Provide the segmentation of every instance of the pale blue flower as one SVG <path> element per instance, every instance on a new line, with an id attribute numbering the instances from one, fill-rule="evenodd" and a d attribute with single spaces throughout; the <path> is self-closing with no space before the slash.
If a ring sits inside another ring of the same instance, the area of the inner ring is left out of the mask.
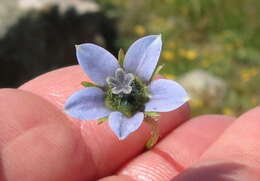
<path id="1" fill-rule="evenodd" d="M 95 87 L 84 88 L 76 92 L 69 98 L 65 104 L 65 111 L 73 117 L 82 120 L 96 120 L 101 118 L 108 117 L 108 124 L 119 139 L 124 139 L 131 133 L 139 128 L 144 119 L 144 112 L 167 112 L 176 109 L 185 103 L 189 99 L 187 94 L 183 87 L 177 83 L 171 80 L 161 79 L 150 81 L 157 65 L 162 47 L 161 35 L 152 35 L 141 38 L 132 44 L 126 53 L 123 65 L 123 67 L 120 66 L 116 58 L 106 50 L 96 45 L 89 43 L 78 45 L 76 49 L 77 53 L 77 57 L 80 65 L 88 76 L 99 86 Z M 110 109 L 105 103 L 105 97 L 108 93 L 106 91 L 109 86 L 114 96 L 130 96 L 135 93 L 134 80 L 141 80 L 147 89 L 149 100 L 144 103 L 144 105 L 139 106 L 139 110 L 135 111 L 133 115 L 127 116 L 122 112 Z"/>

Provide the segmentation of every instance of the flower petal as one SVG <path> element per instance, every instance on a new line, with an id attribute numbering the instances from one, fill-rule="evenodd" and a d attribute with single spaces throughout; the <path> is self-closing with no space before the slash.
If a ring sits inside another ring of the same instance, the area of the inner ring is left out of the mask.
<path id="1" fill-rule="evenodd" d="M 118 112 L 112 112 L 109 116 L 109 125 L 113 131 L 120 140 L 125 139 L 129 134 L 133 132 L 139 128 L 144 118 L 144 114 L 141 112 L 136 113 L 133 117 L 129 118 L 123 115 L 122 113 Z"/>
<path id="2" fill-rule="evenodd" d="M 123 86 L 122 92 L 125 94 L 130 94 L 132 91 L 132 87 L 130 86 L 125 86 L 124 88 Z"/>
<path id="3" fill-rule="evenodd" d="M 123 84 L 125 85 L 129 85 L 129 87 L 132 83 L 134 79 L 134 78 L 133 74 L 129 73 L 125 75 L 125 78 Z"/>
<path id="4" fill-rule="evenodd" d="M 115 76 L 117 80 L 121 83 L 124 81 L 125 73 L 123 69 L 120 68 L 116 70 Z"/>
<path id="5" fill-rule="evenodd" d="M 150 101 L 145 105 L 145 111 L 150 112 L 167 112 L 176 109 L 182 105 L 189 100 L 189 97 L 184 89 L 181 85 L 174 81 L 165 79 L 159 79 L 151 82 L 151 84 L 149 87 L 149 92 L 151 95 Z"/>
<path id="6" fill-rule="evenodd" d="M 90 43 L 86 43 L 86 44 L 77 45 L 76 48 L 76 53 L 78 61 L 81 66 L 87 75 L 97 84 L 101 86 L 103 86 L 107 85 L 106 78 L 109 76 L 114 76 L 116 70 L 119 66 L 119 65 L 115 57 L 102 47 Z"/>
<path id="7" fill-rule="evenodd" d="M 124 63 L 124 67 L 126 71 L 133 73 L 140 77 L 141 79 L 145 81 L 149 81 L 155 69 L 158 62 L 162 46 L 162 44 L 161 35 L 151 35 L 142 38 L 133 43 L 128 50 L 125 57 Z"/>
<path id="8" fill-rule="evenodd" d="M 69 114 L 71 116 L 78 119 L 83 120 L 94 120 L 108 116 L 110 113 L 112 111 L 105 107 L 104 102 L 104 92 L 99 88 L 93 87 L 89 87 L 91 88 L 85 88 L 80 90 L 76 92 L 66 101 L 65 106 L 65 112 Z"/>
<path id="9" fill-rule="evenodd" d="M 106 80 L 109 86 L 110 85 L 113 87 L 115 87 L 121 83 L 119 82 L 113 77 L 107 77 Z"/>
<path id="10" fill-rule="evenodd" d="M 122 87 L 118 86 L 117 87 L 113 87 L 112 90 L 113 95 L 114 94 L 118 94 L 122 92 Z"/>

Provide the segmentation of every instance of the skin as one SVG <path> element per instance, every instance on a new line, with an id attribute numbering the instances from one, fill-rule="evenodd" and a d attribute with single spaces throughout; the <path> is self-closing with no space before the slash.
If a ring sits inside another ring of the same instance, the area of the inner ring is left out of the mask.
<path id="1" fill-rule="evenodd" d="M 73 119 L 63 113 L 63 105 L 68 96 L 81 88 L 80 81 L 89 81 L 78 66 L 73 66 L 47 73 L 26 83 L 17 89 L 0 89 L 0 181 L 14 181 L 18 180 L 27 181 L 86 181 L 90 180 L 113 181 L 141 181 L 145 180 L 166 181 L 170 180 L 177 181 L 260 181 L 260 144 L 259 140 L 260 134 L 260 107 L 250 110 L 237 118 L 221 115 L 205 115 L 189 119 L 189 108 L 187 104 L 174 111 L 162 114 L 160 121 L 161 139 L 155 147 L 148 151 L 143 150 L 145 143 L 149 137 L 150 130 L 148 125 L 143 124 L 139 130 L 132 134 L 125 141 L 119 141 L 106 124 L 97 125 L 95 121 L 86 122 Z"/>

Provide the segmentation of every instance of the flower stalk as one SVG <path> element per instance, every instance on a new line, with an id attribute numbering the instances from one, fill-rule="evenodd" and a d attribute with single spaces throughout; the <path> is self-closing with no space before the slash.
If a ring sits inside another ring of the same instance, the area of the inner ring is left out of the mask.
<path id="1" fill-rule="evenodd" d="M 157 118 L 149 116 L 145 116 L 144 121 L 150 125 L 151 127 L 151 136 L 147 142 L 146 143 L 146 149 L 151 149 L 157 142 L 160 136 L 159 124 L 158 117 Z"/>

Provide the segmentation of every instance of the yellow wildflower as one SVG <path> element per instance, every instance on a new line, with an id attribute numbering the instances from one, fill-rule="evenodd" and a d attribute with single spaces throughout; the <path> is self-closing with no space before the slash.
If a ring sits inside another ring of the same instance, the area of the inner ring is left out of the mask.
<path id="1" fill-rule="evenodd" d="M 258 72 L 256 68 L 246 68 L 248 69 L 244 69 L 240 71 L 240 79 L 243 81 L 248 81 L 250 80 L 258 74 Z"/>
<path id="2" fill-rule="evenodd" d="M 137 35 L 142 36 L 146 33 L 146 31 L 144 27 L 145 26 L 140 25 L 136 25 L 135 27 L 134 25 L 134 31 L 135 31 Z"/>
<path id="3" fill-rule="evenodd" d="M 190 100 L 190 102 L 191 106 L 196 107 L 202 107 L 204 103 L 203 102 L 201 99 L 196 99 L 194 98 Z"/>
<path id="4" fill-rule="evenodd" d="M 179 52 L 180 55 L 188 59 L 188 60 L 192 60 L 196 59 L 198 55 L 196 51 L 194 50 L 190 50 L 180 49 Z"/>
<path id="5" fill-rule="evenodd" d="M 188 50 L 187 52 L 186 50 L 186 56 L 185 57 L 190 60 L 193 60 L 197 58 L 197 56 L 198 56 L 196 51 L 192 50 Z"/>
<path id="6" fill-rule="evenodd" d="M 225 108 L 222 110 L 223 114 L 231 116 L 234 116 L 235 115 L 234 111 L 229 108 L 225 107 L 227 108 Z"/>
<path id="7" fill-rule="evenodd" d="M 168 79 L 175 80 L 176 80 L 176 76 L 175 76 L 172 74 L 164 74 L 164 77 Z"/>
<path id="8" fill-rule="evenodd" d="M 175 56 L 172 51 L 166 50 L 162 52 L 162 56 L 165 60 L 169 61 L 173 60 Z"/>

